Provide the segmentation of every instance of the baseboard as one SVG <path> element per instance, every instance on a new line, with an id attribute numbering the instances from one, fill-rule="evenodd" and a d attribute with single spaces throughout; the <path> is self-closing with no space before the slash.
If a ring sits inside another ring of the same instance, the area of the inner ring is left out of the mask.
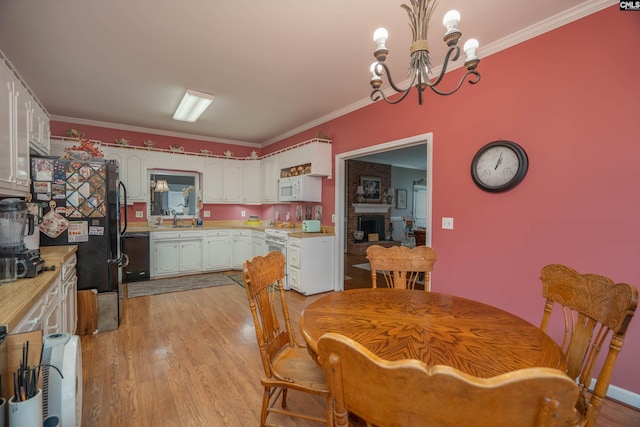
<path id="1" fill-rule="evenodd" d="M 607 393 L 607 397 L 635 408 L 640 410 L 640 394 L 632 392 L 628 390 L 612 385 L 610 385 Z"/>

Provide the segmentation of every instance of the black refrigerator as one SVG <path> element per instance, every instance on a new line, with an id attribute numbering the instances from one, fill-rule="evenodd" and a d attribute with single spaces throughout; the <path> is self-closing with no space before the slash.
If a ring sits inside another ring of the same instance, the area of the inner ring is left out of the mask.
<path id="1" fill-rule="evenodd" d="M 126 189 L 118 178 L 118 165 L 114 160 L 93 159 L 87 160 L 44 157 L 32 157 L 31 162 L 32 188 L 32 201 L 39 203 L 43 209 L 42 216 L 45 227 L 41 226 L 40 246 L 78 245 L 76 269 L 78 282 L 78 290 L 96 289 L 98 293 L 118 292 L 118 269 L 127 257 L 121 253 L 121 238 L 127 227 L 126 208 L 123 216 L 120 215 L 120 196 L 122 196 L 126 206 Z M 59 220 L 47 222 L 55 225 L 47 229 L 45 222 L 52 218 Z"/>

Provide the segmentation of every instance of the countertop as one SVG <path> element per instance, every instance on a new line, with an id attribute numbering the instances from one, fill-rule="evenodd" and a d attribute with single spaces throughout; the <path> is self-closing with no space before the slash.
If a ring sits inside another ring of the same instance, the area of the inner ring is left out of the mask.
<path id="1" fill-rule="evenodd" d="M 165 225 L 159 227 L 155 226 L 150 226 L 146 223 L 141 222 L 135 223 L 129 223 L 126 233 L 145 232 L 155 232 L 189 230 L 200 230 L 202 231 L 224 229 L 235 229 L 252 230 L 264 232 L 265 229 L 282 228 L 289 230 L 289 236 L 302 238 L 307 237 L 316 237 L 324 235 L 334 235 L 334 227 L 328 226 L 321 227 L 327 230 L 327 233 L 309 233 L 303 232 L 300 223 L 291 223 L 293 227 L 280 227 L 280 224 L 289 224 L 287 223 L 278 223 L 278 226 L 268 225 L 265 223 L 258 225 L 253 225 L 245 224 L 244 221 L 206 221 L 202 227 L 185 227 L 183 226 L 175 228 L 171 226 L 171 220 L 165 220 Z"/>
<path id="2" fill-rule="evenodd" d="M 40 248 L 41 256 L 45 261 L 45 266 L 56 265 L 55 271 L 46 271 L 39 274 L 34 278 L 26 278 L 3 284 L 0 285 L 0 325 L 7 325 L 9 333 L 28 312 L 36 301 L 45 293 L 60 274 L 60 265 L 78 250 L 76 245 L 65 245 L 67 246 L 43 247 Z"/>

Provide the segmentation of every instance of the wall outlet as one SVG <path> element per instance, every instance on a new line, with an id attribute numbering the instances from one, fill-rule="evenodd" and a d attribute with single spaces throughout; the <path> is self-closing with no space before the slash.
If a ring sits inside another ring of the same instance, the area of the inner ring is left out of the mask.
<path id="1" fill-rule="evenodd" d="M 211 217 L 211 212 L 209 211 L 204 211 L 204 217 L 207 218 Z"/>
<path id="2" fill-rule="evenodd" d="M 246 212 L 247 211 L 243 210 L 241 212 L 241 217 L 246 217 Z"/>
<path id="3" fill-rule="evenodd" d="M 335 214 L 332 214 L 331 217 L 331 222 L 334 223 L 335 223 Z"/>
<path id="4" fill-rule="evenodd" d="M 442 229 L 451 229 L 451 231 L 454 227 L 454 218 L 450 217 L 442 217 Z"/>
<path id="5" fill-rule="evenodd" d="M 138 218 L 143 218 L 143 211 L 135 211 L 135 217 Z"/>

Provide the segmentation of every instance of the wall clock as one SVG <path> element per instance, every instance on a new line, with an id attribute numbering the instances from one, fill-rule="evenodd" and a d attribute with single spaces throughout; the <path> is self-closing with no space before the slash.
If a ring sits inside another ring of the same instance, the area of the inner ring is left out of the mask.
<path id="1" fill-rule="evenodd" d="M 473 180 L 481 189 L 491 192 L 503 192 L 511 189 L 520 183 L 524 178 L 528 169 L 528 158 L 526 153 L 523 148 L 514 142 L 505 140 L 499 140 L 488 143 L 477 151 L 473 159 L 471 165 L 471 175 Z"/>

